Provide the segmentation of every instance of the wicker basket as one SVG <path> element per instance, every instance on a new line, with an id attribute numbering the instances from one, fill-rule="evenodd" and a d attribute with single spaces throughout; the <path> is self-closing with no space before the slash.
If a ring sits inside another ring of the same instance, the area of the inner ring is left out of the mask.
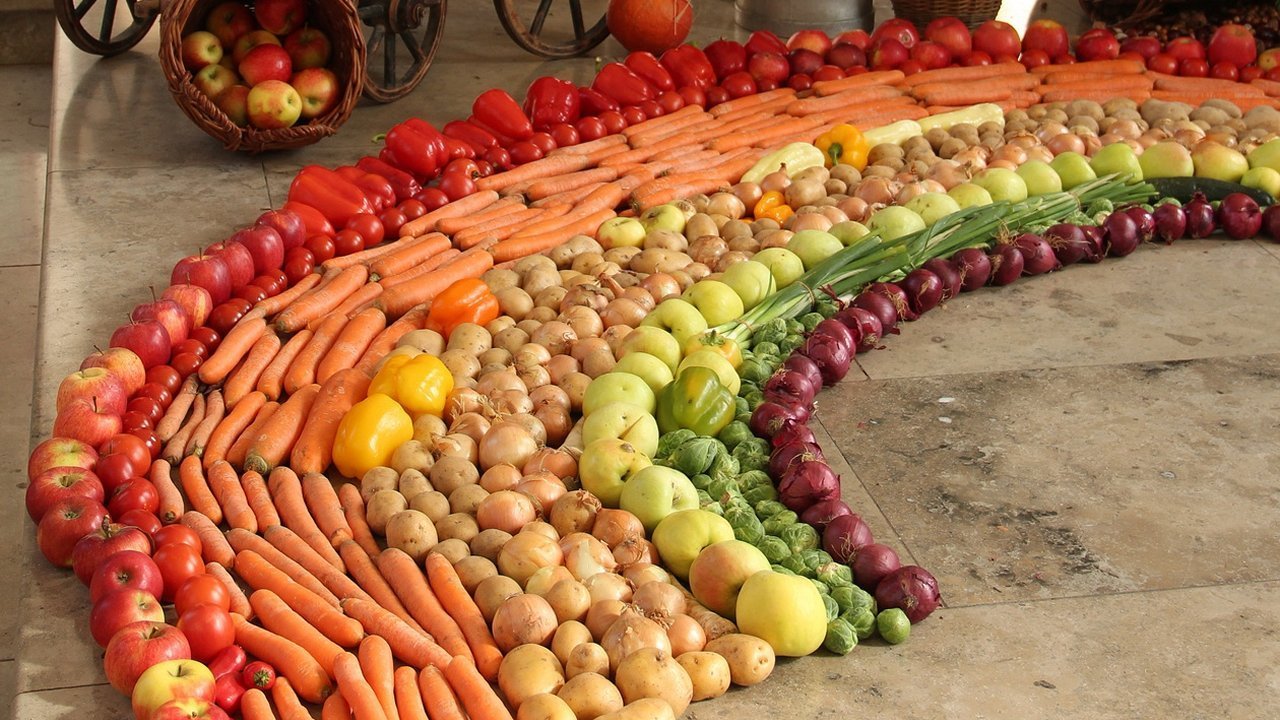
<path id="1" fill-rule="evenodd" d="M 339 99 L 333 108 L 325 114 L 289 128 L 265 130 L 237 126 L 203 93 L 194 86 L 192 73 L 185 68 L 180 57 L 182 39 L 187 33 L 204 28 L 206 16 L 220 0 L 171 0 L 162 13 L 160 59 L 170 90 L 178 105 L 202 130 L 222 142 L 227 149 L 257 153 L 262 151 L 295 148 L 311 144 L 334 133 L 348 118 L 360 98 L 365 66 L 365 42 L 353 0 L 319 0 L 308 3 L 309 23 L 323 30 L 331 40 L 332 52 L 329 66 L 339 81 Z"/>
<path id="2" fill-rule="evenodd" d="M 951 16 L 957 17 L 969 27 L 973 28 L 995 18 L 1001 7 L 1001 0 L 891 0 L 895 17 L 909 20 L 922 30 L 933 19 Z"/>

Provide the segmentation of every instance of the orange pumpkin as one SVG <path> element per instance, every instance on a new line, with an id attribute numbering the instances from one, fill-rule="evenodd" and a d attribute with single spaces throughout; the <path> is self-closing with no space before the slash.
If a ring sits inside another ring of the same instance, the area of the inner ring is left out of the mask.
<path id="1" fill-rule="evenodd" d="M 606 16 L 607 26 L 614 37 L 629 51 L 646 51 L 657 54 L 682 43 L 689 33 L 693 18 L 693 10 L 688 0 L 610 0 Z"/>

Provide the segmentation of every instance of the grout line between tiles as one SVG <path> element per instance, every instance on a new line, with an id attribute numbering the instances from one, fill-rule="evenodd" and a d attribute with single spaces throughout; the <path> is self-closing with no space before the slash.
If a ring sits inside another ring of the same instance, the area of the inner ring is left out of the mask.
<path id="1" fill-rule="evenodd" d="M 1074 364 L 1070 363 L 1051 365 L 1036 365 L 994 369 L 957 372 L 938 372 L 927 374 L 917 374 L 868 377 L 871 382 L 888 382 L 926 378 L 975 377 L 1027 372 L 1056 371 L 1096 368 L 1117 368 L 1131 366 L 1172 363 L 1217 362 L 1236 359 L 1280 356 L 1280 351 L 1262 351 L 1188 357 L 1167 357 L 1115 362 L 1101 362 Z"/>
<path id="2" fill-rule="evenodd" d="M 1136 595 L 1145 595 L 1220 588 L 1239 588 L 1280 582 L 1280 576 L 1243 581 L 1219 583 L 1210 583 L 1163 588 L 1136 589 L 1111 592 L 1087 593 L 1040 598 L 1031 598 L 1003 601 L 953 605 L 943 604 L 948 609 L 999 607 L 1013 605 L 1048 603 L 1060 601 L 1120 597 Z"/>
<path id="3" fill-rule="evenodd" d="M 0 269 L 9 269 L 32 268 L 42 267 L 43 263 L 26 263 L 24 264 L 0 264 Z"/>
<path id="4" fill-rule="evenodd" d="M 35 689 L 22 691 L 15 694 L 14 700 L 23 695 L 28 695 L 69 690 L 98 687 L 110 687 L 109 683 L 105 682 L 90 683 Z"/>

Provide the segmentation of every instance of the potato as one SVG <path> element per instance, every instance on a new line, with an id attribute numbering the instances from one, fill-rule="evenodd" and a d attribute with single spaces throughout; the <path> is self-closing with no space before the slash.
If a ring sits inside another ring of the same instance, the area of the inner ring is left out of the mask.
<path id="1" fill-rule="evenodd" d="M 615 677 L 616 683 L 625 701 L 629 704 L 643 698 L 659 698 L 667 702 L 676 716 L 682 715 L 691 701 L 693 690 L 692 682 L 685 670 L 665 651 L 657 648 L 647 647 L 635 651 L 626 656 L 618 665 Z"/>
<path id="2" fill-rule="evenodd" d="M 737 685 L 748 686 L 761 682 L 771 674 L 776 658 L 772 647 L 762 639 L 739 633 L 731 633 L 709 641 L 703 650 L 723 656 L 728 663 L 732 682 Z"/>
<path id="3" fill-rule="evenodd" d="M 414 439 L 423 443 L 429 447 L 433 447 L 436 439 L 445 436 L 447 432 L 447 426 L 441 418 L 430 414 L 423 414 L 414 420 L 413 426 L 414 432 Z"/>
<path id="4" fill-rule="evenodd" d="M 396 347 L 408 347 L 417 349 L 424 353 L 438 356 L 445 348 L 445 340 L 441 334 L 433 330 L 425 329 L 419 329 L 410 332 L 401 337 L 396 343 Z"/>
<path id="5" fill-rule="evenodd" d="M 466 458 L 451 455 L 439 457 L 430 469 L 429 475 L 433 488 L 447 496 L 461 486 L 479 483 L 479 470 Z"/>
<path id="6" fill-rule="evenodd" d="M 411 439 L 402 443 L 393 451 L 390 461 L 392 469 L 401 474 L 410 469 L 421 471 L 429 471 L 434 463 L 434 459 L 430 446 L 416 439 Z"/>
<path id="7" fill-rule="evenodd" d="M 513 270 L 495 268 L 484 273 L 481 278 L 492 292 L 496 293 L 503 288 L 513 287 L 518 285 L 520 281 L 520 274 Z"/>
<path id="8" fill-rule="evenodd" d="M 398 548 L 420 563 L 437 543 L 437 533 L 431 520 L 426 514 L 416 510 L 406 509 L 391 516 L 384 528 L 388 546 Z"/>
<path id="9" fill-rule="evenodd" d="M 572 652 L 581 645 L 592 643 L 592 637 L 588 628 L 582 623 L 578 621 L 567 621 L 558 626 L 552 638 L 550 647 L 561 663 L 567 667 Z"/>
<path id="10" fill-rule="evenodd" d="M 695 702 L 718 697 L 728 691 L 731 681 L 731 672 L 727 661 L 723 656 L 713 652 L 701 651 L 684 652 L 675 659 L 685 670 L 693 683 L 693 695 L 691 699 Z"/>
<path id="11" fill-rule="evenodd" d="M 468 593 L 473 595 L 479 584 L 485 580 L 498 574 L 496 566 L 491 560 L 475 555 L 470 555 L 457 562 L 454 567 L 464 587 Z"/>
<path id="12" fill-rule="evenodd" d="M 470 555 L 469 550 L 465 542 L 457 539 L 446 539 L 441 541 L 433 547 L 431 552 L 442 555 L 454 566 Z"/>
<path id="13" fill-rule="evenodd" d="M 381 490 L 396 490 L 398 486 L 399 473 L 390 467 L 380 466 L 369 469 L 361 478 L 361 497 L 367 505 L 374 495 Z"/>
<path id="14" fill-rule="evenodd" d="M 448 499 L 441 493 L 432 489 L 415 494 L 409 501 L 409 508 L 424 513 L 431 519 L 433 523 L 438 522 L 448 515 L 450 511 Z"/>
<path id="15" fill-rule="evenodd" d="M 471 553 L 496 562 L 502 547 L 512 537 L 511 533 L 495 528 L 480 531 L 470 542 Z"/>
<path id="16" fill-rule="evenodd" d="M 526 644 L 513 648 L 503 659 L 498 670 L 498 685 L 509 705 L 518 709 L 527 699 L 542 693 L 557 693 L 565 682 L 560 663 L 549 649 L 535 644 Z"/>
<path id="17" fill-rule="evenodd" d="M 430 482 L 421 470 L 410 468 L 401 472 L 398 482 L 398 489 L 404 496 L 410 500 L 410 506 L 412 506 L 412 500 L 419 494 L 430 491 L 434 489 Z"/>
<path id="18" fill-rule="evenodd" d="M 601 716 L 597 720 L 675 720 L 677 715 L 668 702 L 658 698 L 644 698 L 629 704 L 619 711 Z"/>
<path id="19" fill-rule="evenodd" d="M 605 674 L 609 673 L 609 661 L 607 652 L 602 645 L 592 642 L 587 642 L 578 645 L 570 651 L 566 665 L 566 676 L 571 678 L 583 673 L 590 672 Z"/>
<path id="20" fill-rule="evenodd" d="M 542 267 L 534 269 L 527 273 L 521 287 L 532 297 L 536 297 L 539 293 L 548 288 L 561 286 L 561 278 L 554 262 L 544 257 L 551 267 Z"/>
<path id="21" fill-rule="evenodd" d="M 376 492 L 368 501 L 366 505 L 366 519 L 372 531 L 380 535 L 385 535 L 387 526 L 392 516 L 408 509 L 408 501 L 401 493 L 393 489 L 387 489 Z"/>
<path id="22" fill-rule="evenodd" d="M 450 511 L 454 513 L 465 513 L 474 515 L 479 504 L 490 493 L 478 484 L 461 486 L 448 495 Z"/>
<path id="23" fill-rule="evenodd" d="M 521 705 L 515 716 L 515 720 L 577 720 L 571 708 L 561 699 L 556 694 L 542 693 L 528 698 Z"/>
<path id="24" fill-rule="evenodd" d="M 440 540 L 457 539 L 468 544 L 480 532 L 475 519 L 472 515 L 465 513 L 453 513 L 438 521 L 435 526 Z"/>
<path id="25" fill-rule="evenodd" d="M 594 672 L 585 672 L 571 677 L 556 693 L 573 711 L 578 720 L 591 720 L 622 709 L 624 705 L 620 691 L 604 676 Z"/>

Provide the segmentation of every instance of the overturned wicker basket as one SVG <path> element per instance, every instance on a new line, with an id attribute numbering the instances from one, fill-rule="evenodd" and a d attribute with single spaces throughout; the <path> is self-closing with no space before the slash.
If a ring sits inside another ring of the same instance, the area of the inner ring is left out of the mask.
<path id="1" fill-rule="evenodd" d="M 921 30 L 933 19 L 951 16 L 957 17 L 969 27 L 973 28 L 987 21 L 994 19 L 1001 8 L 1002 0 L 891 0 L 895 17 L 908 19 Z"/>
<path id="2" fill-rule="evenodd" d="M 217 139 L 228 149 L 255 153 L 270 150 L 295 148 L 311 144 L 334 133 L 347 120 L 360 97 L 365 65 L 365 42 L 353 0 L 316 0 L 308 4 L 309 23 L 327 33 L 333 48 L 329 66 L 339 81 L 339 99 L 330 111 L 309 121 L 289 128 L 265 130 L 238 126 L 193 84 L 193 74 L 185 68 L 181 60 L 181 39 L 190 32 L 204 28 L 206 17 L 219 0 L 174 0 L 166 6 L 162 16 L 160 58 L 170 91 L 178 105 L 203 131 Z"/>

